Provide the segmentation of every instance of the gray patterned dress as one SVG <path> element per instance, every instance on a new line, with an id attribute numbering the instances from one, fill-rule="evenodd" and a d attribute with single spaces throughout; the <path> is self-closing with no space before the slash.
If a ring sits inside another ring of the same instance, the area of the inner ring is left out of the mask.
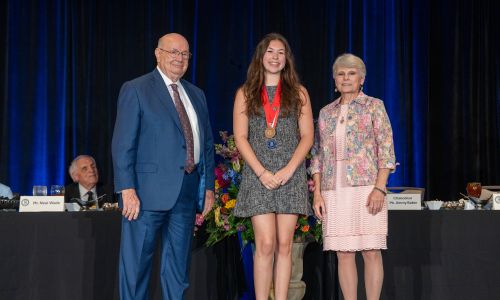
<path id="1" fill-rule="evenodd" d="M 310 215 L 312 211 L 308 199 L 308 190 L 305 163 L 302 163 L 296 170 L 294 174 L 286 184 L 274 190 L 269 190 L 264 187 L 251 168 L 244 164 L 242 172 L 242 178 L 235 208 L 234 215 L 241 217 L 248 217 L 267 213 L 288 214 L 297 214 Z M 290 115 L 284 118 L 280 113 L 277 123 L 275 139 L 277 143 L 276 148 L 270 150 L 267 145 L 267 139 L 264 135 L 266 124 L 264 110 L 262 109 L 262 116 L 257 116 L 249 117 L 248 132 L 248 140 L 258 159 L 266 169 L 274 173 L 287 165 L 291 158 L 299 142 L 300 137 L 299 134 L 298 121 L 296 115 Z M 269 99 L 273 99 L 274 91 L 268 86 Z"/>

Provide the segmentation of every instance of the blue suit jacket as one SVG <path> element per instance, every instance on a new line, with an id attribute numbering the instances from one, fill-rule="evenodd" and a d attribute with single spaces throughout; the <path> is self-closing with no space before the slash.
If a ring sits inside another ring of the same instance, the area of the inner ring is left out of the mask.
<path id="1" fill-rule="evenodd" d="M 141 202 L 141 209 L 159 211 L 171 209 L 176 202 L 181 188 L 184 175 L 184 165 L 186 153 L 184 135 L 175 106 L 166 86 L 158 70 L 156 69 L 150 73 L 123 84 L 119 96 L 117 114 L 112 143 L 112 153 L 114 170 L 115 190 L 120 191 L 130 188 L 135 188 Z M 214 190 L 214 154 L 213 139 L 205 95 L 203 91 L 185 80 L 180 80 L 192 103 L 197 115 L 200 135 L 200 161 L 198 168 L 200 175 L 199 198 L 197 204 L 198 210 L 202 210 L 204 204 L 205 190 Z"/>

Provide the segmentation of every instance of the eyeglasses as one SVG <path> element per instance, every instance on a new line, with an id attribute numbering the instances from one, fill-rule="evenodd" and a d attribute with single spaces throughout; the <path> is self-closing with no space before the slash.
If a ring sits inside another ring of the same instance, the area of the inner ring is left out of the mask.
<path id="1" fill-rule="evenodd" d="M 189 60 L 191 57 L 192 55 L 193 54 L 188 51 L 186 51 L 182 52 L 176 49 L 170 50 L 166 50 L 159 47 L 157 48 L 161 50 L 162 51 L 167 52 L 171 58 L 175 58 L 181 55 L 183 60 Z"/>

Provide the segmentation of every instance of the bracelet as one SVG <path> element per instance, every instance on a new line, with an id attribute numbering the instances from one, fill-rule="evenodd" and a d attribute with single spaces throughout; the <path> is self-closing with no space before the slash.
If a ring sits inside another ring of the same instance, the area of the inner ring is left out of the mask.
<path id="1" fill-rule="evenodd" d="M 374 185 L 373 189 L 378 191 L 382 193 L 382 195 L 383 193 L 385 197 L 387 194 L 387 192 L 375 186 Z"/>
<path id="2" fill-rule="evenodd" d="M 258 178 L 259 180 L 261 176 L 265 174 L 264 173 L 268 170 L 264 169 L 261 174 L 257 176 Z"/>

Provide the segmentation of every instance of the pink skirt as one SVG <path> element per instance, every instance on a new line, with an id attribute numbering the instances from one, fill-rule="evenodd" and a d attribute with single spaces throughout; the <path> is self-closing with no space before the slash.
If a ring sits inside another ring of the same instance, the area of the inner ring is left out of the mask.
<path id="1" fill-rule="evenodd" d="M 387 249 L 387 226 L 388 222 L 387 213 L 387 203 L 384 203 L 382 211 L 375 215 L 370 214 L 366 205 L 368 196 L 373 189 L 373 185 L 351 187 L 346 184 L 346 165 L 345 161 L 338 161 L 337 169 L 336 184 L 336 190 L 322 191 L 322 196 L 325 202 L 326 213 L 324 218 L 322 227 L 323 231 L 323 245 L 324 251 L 330 250 L 337 251 L 357 251 L 377 249 Z"/>

